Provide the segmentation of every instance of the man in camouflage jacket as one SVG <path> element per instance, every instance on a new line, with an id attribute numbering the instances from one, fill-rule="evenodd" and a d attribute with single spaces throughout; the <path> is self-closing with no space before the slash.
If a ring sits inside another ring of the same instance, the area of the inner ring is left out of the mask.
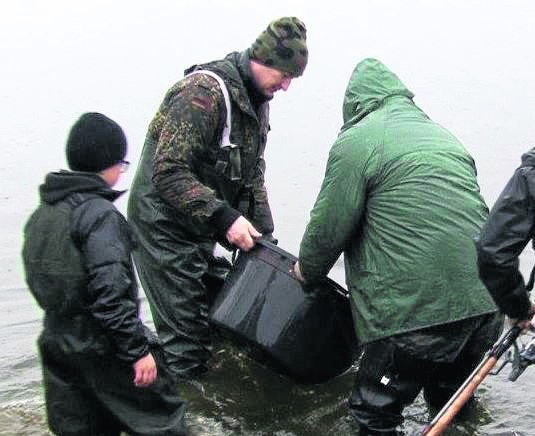
<path id="1" fill-rule="evenodd" d="M 209 308 L 210 292 L 214 290 L 214 278 L 219 279 L 229 270 L 213 256 L 215 242 L 245 250 L 253 248 L 255 238 L 272 234 L 274 226 L 264 183 L 265 165 L 263 155 L 269 128 L 269 101 L 277 90 L 287 90 L 292 79 L 301 75 L 307 63 L 306 26 L 295 17 L 284 17 L 272 22 L 248 50 L 231 53 L 221 60 L 191 67 L 185 71 L 186 77 L 170 88 L 150 126 L 128 203 L 128 217 L 140 244 L 133 257 L 148 300 L 156 329 L 163 342 L 168 362 L 178 376 L 187 377 L 206 372 L 211 354 L 211 342 L 207 316 Z M 231 110 L 227 113 L 226 92 Z"/>

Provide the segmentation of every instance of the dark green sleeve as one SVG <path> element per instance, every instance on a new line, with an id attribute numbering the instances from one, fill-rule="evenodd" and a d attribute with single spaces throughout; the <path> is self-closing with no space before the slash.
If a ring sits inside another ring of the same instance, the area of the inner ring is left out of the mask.
<path id="1" fill-rule="evenodd" d="M 312 283 L 320 280 L 326 276 L 351 239 L 356 235 L 365 206 L 366 196 L 365 159 L 361 156 L 354 156 L 351 142 L 341 141 L 334 144 L 330 152 L 325 175 L 320 191 L 310 215 L 310 220 L 307 226 L 300 245 L 299 260 L 302 274 L 307 282 Z"/>

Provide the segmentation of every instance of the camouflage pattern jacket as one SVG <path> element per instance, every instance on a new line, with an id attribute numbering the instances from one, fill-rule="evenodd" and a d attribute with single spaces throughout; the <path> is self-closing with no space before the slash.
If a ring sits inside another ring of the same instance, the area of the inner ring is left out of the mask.
<path id="1" fill-rule="evenodd" d="M 254 109 L 245 81 L 251 82 L 248 51 L 231 53 L 222 60 L 202 65 L 196 65 L 186 70 L 186 74 L 199 69 L 212 71 L 222 78 L 230 96 L 232 112 L 231 143 L 238 146 L 234 148 L 220 146 L 222 132 L 226 119 L 226 107 L 222 92 L 216 80 L 204 73 L 187 76 L 170 88 L 150 125 L 139 165 L 130 196 L 128 215 L 135 228 L 145 227 L 145 233 L 150 232 L 153 225 L 163 221 L 166 226 L 172 225 L 180 233 L 197 237 L 223 240 L 227 229 L 238 216 L 245 215 L 261 233 L 272 233 L 273 223 L 264 182 L 265 163 L 263 157 L 269 126 L 269 108 L 267 100 Z"/>

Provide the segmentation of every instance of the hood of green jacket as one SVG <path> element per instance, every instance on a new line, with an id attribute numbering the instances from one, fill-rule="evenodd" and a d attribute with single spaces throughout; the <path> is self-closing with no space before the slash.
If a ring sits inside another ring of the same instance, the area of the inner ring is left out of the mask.
<path id="1" fill-rule="evenodd" d="M 345 92 L 343 107 L 343 122 L 342 131 L 344 131 L 381 106 L 385 99 L 394 95 L 405 96 L 412 99 L 415 95 L 409 90 L 405 86 L 396 75 L 389 70 L 386 66 L 376 59 L 368 58 L 362 61 L 357 65 L 352 74 Z"/>

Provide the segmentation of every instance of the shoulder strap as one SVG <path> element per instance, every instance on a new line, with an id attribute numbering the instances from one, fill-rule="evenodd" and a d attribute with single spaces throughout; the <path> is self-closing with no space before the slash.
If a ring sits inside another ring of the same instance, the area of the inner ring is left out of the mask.
<path id="1" fill-rule="evenodd" d="M 77 208 L 79 206 L 88 201 L 96 198 L 100 198 L 100 196 L 96 194 L 91 195 L 87 195 L 87 193 L 85 196 L 79 193 L 73 193 L 65 200 L 72 206 L 73 210 Z"/>
<path id="2" fill-rule="evenodd" d="M 195 70 L 187 75 L 186 78 L 195 74 L 205 74 L 210 76 L 215 79 L 218 83 L 224 97 L 227 114 L 226 119 L 226 123 L 222 133 L 222 137 L 220 146 L 233 148 L 238 145 L 230 143 L 231 123 L 231 108 L 230 99 L 229 95 L 228 90 L 222 78 L 218 75 L 212 71 L 208 70 Z"/>

